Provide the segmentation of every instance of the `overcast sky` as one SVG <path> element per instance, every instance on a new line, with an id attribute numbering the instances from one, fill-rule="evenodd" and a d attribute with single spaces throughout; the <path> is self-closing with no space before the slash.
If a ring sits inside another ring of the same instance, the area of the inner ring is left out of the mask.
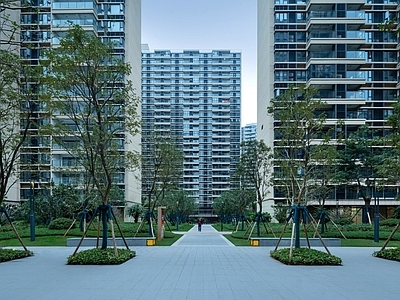
<path id="1" fill-rule="evenodd" d="M 242 54 L 242 125 L 257 122 L 256 97 L 256 27 L 257 21 L 256 0 L 142 0 L 142 43 L 147 44 L 151 50 L 161 50 L 165 49 L 178 50 L 188 50 L 192 49 L 205 50 L 221 49 L 232 50 L 240 50 Z"/>

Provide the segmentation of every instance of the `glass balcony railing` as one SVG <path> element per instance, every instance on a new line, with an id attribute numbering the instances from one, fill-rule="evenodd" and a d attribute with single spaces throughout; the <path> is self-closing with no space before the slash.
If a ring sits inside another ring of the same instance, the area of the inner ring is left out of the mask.
<path id="1" fill-rule="evenodd" d="M 344 78 L 353 79 L 365 79 L 366 75 L 365 77 L 365 72 L 359 71 L 347 71 L 346 73 L 346 77 Z"/>
<path id="2" fill-rule="evenodd" d="M 346 14 L 346 18 L 356 18 L 365 19 L 365 12 L 363 11 L 347 11 Z"/>
<path id="3" fill-rule="evenodd" d="M 364 51 L 347 51 L 346 54 L 346 58 L 364 59 L 366 59 L 367 55 L 366 57 L 366 52 Z"/>

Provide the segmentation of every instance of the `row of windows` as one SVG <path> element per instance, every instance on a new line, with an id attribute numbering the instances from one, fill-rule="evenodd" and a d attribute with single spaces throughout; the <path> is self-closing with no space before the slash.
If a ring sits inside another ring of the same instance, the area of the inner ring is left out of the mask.
<path id="1" fill-rule="evenodd" d="M 212 53 L 201 53 L 198 51 L 183 51 L 183 53 L 172 53 L 169 51 L 156 51 L 152 53 L 145 53 L 147 52 L 142 53 L 143 58 L 144 57 L 151 58 L 162 56 L 178 58 L 190 57 L 209 58 L 215 57 L 228 58 L 237 58 L 241 57 L 241 53 L 232 53 L 229 51 L 212 51 Z"/>

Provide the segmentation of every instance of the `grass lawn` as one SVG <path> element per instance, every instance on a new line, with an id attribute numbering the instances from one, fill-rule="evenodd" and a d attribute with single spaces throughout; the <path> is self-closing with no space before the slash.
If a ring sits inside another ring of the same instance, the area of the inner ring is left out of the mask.
<path id="1" fill-rule="evenodd" d="M 24 243 L 27 247 L 32 246 L 66 246 L 67 244 L 67 238 L 69 237 L 57 236 L 40 236 L 35 238 L 35 241 L 30 241 L 30 238 L 22 238 L 22 239 Z M 22 246 L 18 239 L 9 239 L 5 240 L 0 240 L 0 247 L 15 247 Z"/>
<path id="2" fill-rule="evenodd" d="M 372 240 L 362 239 L 341 239 L 341 246 L 344 247 L 382 247 L 385 242 L 385 240 L 381 240 L 377 243 Z M 390 241 L 387 247 L 400 247 L 400 241 Z"/>
<path id="3" fill-rule="evenodd" d="M 341 239 L 341 246 L 344 247 L 382 247 L 385 241 L 386 240 L 380 240 L 379 243 L 375 243 L 373 240 L 365 239 Z M 227 235 L 223 235 L 236 246 L 250 246 L 250 241 L 245 238 L 236 238 L 228 234 Z M 399 247 L 400 249 L 400 241 L 390 241 L 387 247 Z"/>

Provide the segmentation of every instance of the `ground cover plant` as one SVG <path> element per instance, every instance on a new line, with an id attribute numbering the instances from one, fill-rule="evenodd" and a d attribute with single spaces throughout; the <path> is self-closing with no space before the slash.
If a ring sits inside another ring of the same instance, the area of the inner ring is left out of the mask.
<path id="1" fill-rule="evenodd" d="M 394 247 L 396 248 L 390 248 L 374 252 L 373 255 L 375 257 L 391 260 L 398 261 L 400 262 L 400 248 Z"/>
<path id="2" fill-rule="evenodd" d="M 0 248 L 0 263 L 3 262 L 17 259 L 33 256 L 33 252 L 29 251 L 12 249 L 8 249 Z"/>
<path id="3" fill-rule="evenodd" d="M 116 265 L 121 264 L 127 261 L 132 258 L 136 255 L 135 251 L 127 249 L 117 248 L 118 256 L 115 255 L 113 248 L 108 248 L 104 249 L 98 248 L 93 249 L 85 250 L 78 252 L 74 255 L 69 256 L 67 260 L 67 264 L 72 265 Z"/>
<path id="4" fill-rule="evenodd" d="M 291 260 L 289 256 L 290 252 L 290 248 L 282 248 L 284 249 L 274 250 L 270 252 L 270 256 L 275 259 L 285 264 L 290 265 L 341 265 L 342 261 L 341 258 L 329 254 L 318 250 L 307 248 L 294 248 L 293 250 Z"/>

